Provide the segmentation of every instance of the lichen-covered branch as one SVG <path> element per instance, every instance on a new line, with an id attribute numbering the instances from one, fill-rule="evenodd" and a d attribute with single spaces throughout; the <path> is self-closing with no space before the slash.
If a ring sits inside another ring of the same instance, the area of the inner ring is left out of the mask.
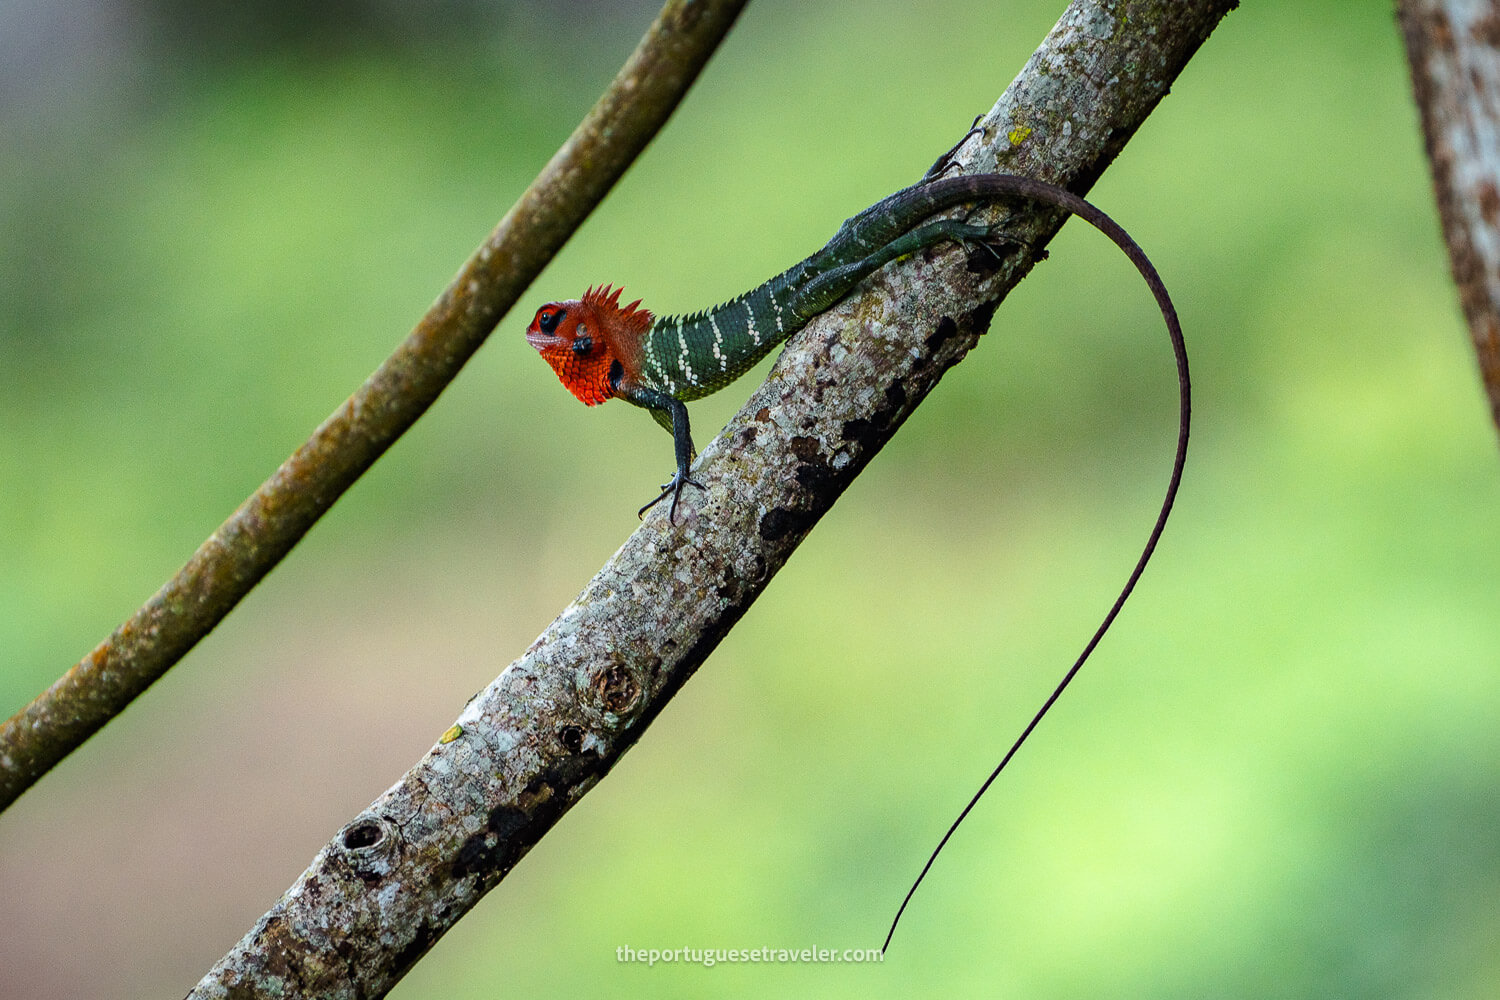
<path id="1" fill-rule="evenodd" d="M 768 380 L 704 452 L 695 473 L 709 488 L 686 494 L 675 525 L 658 509 L 526 652 L 468 704 L 452 729 L 401 780 L 337 834 L 279 901 L 193 991 L 192 997 L 376 997 L 384 995 L 442 934 L 503 878 L 564 812 L 604 776 L 735 623 L 808 532 L 939 380 L 977 342 L 1001 296 L 1022 276 L 1059 223 L 1055 214 L 1017 205 L 1006 227 L 1028 242 L 1027 255 L 996 264 L 987 253 L 949 249 L 921 254 L 879 273 L 856 294 L 793 337 Z M 1010 169 L 1085 190 L 1130 137 L 1234 0 L 1076 0 L 958 157 L 970 170 Z"/>
<path id="2" fill-rule="evenodd" d="M 0 727 L 0 811 L 149 687 L 198 642 L 289 552 L 314 523 L 430 406 L 514 303 L 665 123 L 732 24 L 746 0 L 670 0 L 601 99 L 399 347 L 193 555 L 185 566 L 128 620 L 53 685 Z"/>
<path id="3" fill-rule="evenodd" d="M 1500 5 L 1490 0 L 1400 0 L 1397 5 L 1451 267 L 1491 405 L 1492 418 L 1500 428 Z"/>

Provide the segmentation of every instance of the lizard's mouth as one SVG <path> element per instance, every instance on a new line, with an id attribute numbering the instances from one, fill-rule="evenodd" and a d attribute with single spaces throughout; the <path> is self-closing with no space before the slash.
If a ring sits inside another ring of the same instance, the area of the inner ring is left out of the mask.
<path id="1" fill-rule="evenodd" d="M 563 345 L 563 338 L 542 333 L 533 328 L 526 331 L 525 338 L 530 345 L 537 350 L 544 353 L 549 349 L 558 347 Z"/>

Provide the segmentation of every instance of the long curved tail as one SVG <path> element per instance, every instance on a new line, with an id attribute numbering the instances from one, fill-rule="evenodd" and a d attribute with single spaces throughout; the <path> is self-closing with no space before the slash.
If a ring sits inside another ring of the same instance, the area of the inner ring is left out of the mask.
<path id="1" fill-rule="evenodd" d="M 1177 444 L 1166 490 L 1155 521 L 1140 556 L 1117 597 L 1093 635 L 1065 675 L 944 834 L 912 884 L 895 915 L 881 951 L 887 950 L 906 907 L 951 837 L 1071 683 L 1113 623 L 1143 573 L 1163 533 L 1180 485 L 1187 453 L 1191 410 L 1191 390 L 1186 346 L 1176 311 L 1160 276 L 1144 252 L 1125 230 L 1092 204 L 1066 190 L 1041 181 L 1015 175 L 983 174 L 945 178 L 905 188 L 845 223 L 851 238 L 868 238 L 880 245 L 893 239 L 880 228 L 883 223 L 911 228 L 916 220 L 964 202 L 1016 197 L 1053 205 L 1079 217 L 1109 237 L 1135 265 L 1156 300 L 1164 320 L 1176 362 L 1179 399 Z"/>

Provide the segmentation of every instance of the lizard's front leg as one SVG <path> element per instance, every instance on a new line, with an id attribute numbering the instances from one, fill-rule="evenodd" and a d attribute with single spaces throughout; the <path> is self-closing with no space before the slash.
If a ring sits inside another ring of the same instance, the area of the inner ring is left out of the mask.
<path id="1" fill-rule="evenodd" d="M 675 513 L 682 490 L 685 486 L 691 485 L 701 490 L 707 490 L 703 484 L 691 478 L 689 468 L 695 453 L 692 441 L 688 414 L 685 405 L 680 401 L 666 394 L 653 390 L 638 389 L 630 398 L 632 402 L 669 414 L 674 441 L 676 469 L 670 481 L 661 487 L 662 493 L 638 510 L 638 517 L 643 518 L 646 511 L 670 495 L 672 499 L 669 512 L 669 520 L 675 524 Z"/>

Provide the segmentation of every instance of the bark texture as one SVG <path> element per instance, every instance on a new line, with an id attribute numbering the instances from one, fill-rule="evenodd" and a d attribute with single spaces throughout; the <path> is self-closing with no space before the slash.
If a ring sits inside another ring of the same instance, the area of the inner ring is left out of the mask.
<path id="1" fill-rule="evenodd" d="M 1500 4 L 1492 0 L 1399 0 L 1398 9 L 1441 220 L 1462 308 L 1472 336 L 1495 424 L 1500 428 Z"/>
<path id="2" fill-rule="evenodd" d="M 194 647 L 282 559 L 339 497 L 427 410 L 534 279 L 661 128 L 730 27 L 746 0 L 670 0 L 600 101 L 394 353 L 199 548 L 179 572 L 122 625 L 46 691 L 0 727 L 0 811 L 129 704 Z"/>
<path id="3" fill-rule="evenodd" d="M 986 252 L 930 251 L 883 270 L 854 295 L 792 338 L 769 379 L 705 451 L 695 471 L 709 489 L 685 492 L 675 526 L 662 505 L 520 658 L 468 704 L 456 723 L 412 770 L 336 835 L 279 901 L 193 991 L 192 997 L 376 997 L 384 995 L 438 938 L 506 874 L 567 809 L 602 778 L 735 623 L 807 533 L 951 366 L 977 342 L 1000 298 L 1028 269 L 1060 222 L 1055 214 L 1019 205 L 1009 213 L 1008 230 L 1031 242 L 1028 252 L 997 264 Z M 1075 0 L 959 156 L 967 170 L 1008 169 L 1086 190 L 1163 96 L 1183 65 L 1234 3 L 1230 0 Z"/>

